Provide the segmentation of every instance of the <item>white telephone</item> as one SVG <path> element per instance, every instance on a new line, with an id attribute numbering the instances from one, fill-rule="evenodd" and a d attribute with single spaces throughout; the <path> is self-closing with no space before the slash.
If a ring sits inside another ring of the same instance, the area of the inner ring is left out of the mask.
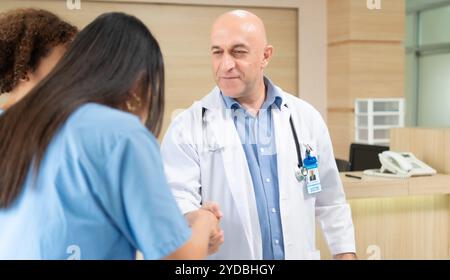
<path id="1" fill-rule="evenodd" d="M 369 175 L 391 177 L 399 177 L 404 178 L 413 176 L 417 176 L 432 175 L 436 174 L 436 170 L 419 160 L 411 153 L 407 152 L 399 153 L 391 151 L 385 151 L 377 155 L 382 165 L 381 169 L 375 169 L 365 170 L 363 174 Z"/>

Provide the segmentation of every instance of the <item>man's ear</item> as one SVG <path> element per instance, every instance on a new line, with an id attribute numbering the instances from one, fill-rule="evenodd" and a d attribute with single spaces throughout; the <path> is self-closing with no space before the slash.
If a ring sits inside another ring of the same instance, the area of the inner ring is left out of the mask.
<path id="1" fill-rule="evenodd" d="M 264 49 L 264 54 L 263 62 L 262 64 L 263 68 L 267 67 L 272 56 L 274 49 L 272 45 L 267 45 Z"/>

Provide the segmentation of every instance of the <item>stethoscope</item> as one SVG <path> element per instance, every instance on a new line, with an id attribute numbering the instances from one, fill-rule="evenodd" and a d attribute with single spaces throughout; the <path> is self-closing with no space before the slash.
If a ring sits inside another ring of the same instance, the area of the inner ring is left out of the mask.
<path id="1" fill-rule="evenodd" d="M 294 125 L 291 114 L 289 120 L 295 144 L 296 151 L 297 157 L 298 162 L 296 167 L 295 168 L 295 175 L 296 179 L 300 182 L 304 181 L 308 174 L 308 170 L 304 167 L 301 152 L 300 145 L 296 131 Z M 306 152 L 309 157 L 311 150 L 312 150 L 310 146 L 306 144 Z M 202 121 L 204 121 L 204 117 L 207 109 L 204 107 L 202 107 Z M 286 103 L 285 106 L 287 107 Z"/>
<path id="2" fill-rule="evenodd" d="M 295 144 L 298 163 L 296 167 L 295 168 L 295 175 L 296 179 L 300 182 L 304 181 L 308 174 L 308 170 L 304 167 L 301 152 L 300 146 L 297 135 L 296 131 L 293 124 L 292 115 L 291 115 L 289 119 L 290 125 L 292 132 Z M 309 157 L 309 155 L 312 149 L 307 144 L 306 152 Z"/>

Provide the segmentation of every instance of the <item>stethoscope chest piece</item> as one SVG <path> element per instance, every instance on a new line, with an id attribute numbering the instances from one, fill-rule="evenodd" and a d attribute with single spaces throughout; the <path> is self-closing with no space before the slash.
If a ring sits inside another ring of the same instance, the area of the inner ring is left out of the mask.
<path id="1" fill-rule="evenodd" d="M 296 179 L 300 182 L 304 180 L 306 178 L 307 174 L 307 170 L 304 166 L 300 167 L 297 166 L 295 169 L 295 175 Z"/>

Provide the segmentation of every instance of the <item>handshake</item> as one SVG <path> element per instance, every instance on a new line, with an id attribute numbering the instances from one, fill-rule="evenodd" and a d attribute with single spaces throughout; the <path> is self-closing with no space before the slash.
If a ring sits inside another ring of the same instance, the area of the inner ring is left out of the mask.
<path id="1" fill-rule="evenodd" d="M 214 202 L 208 202 L 203 204 L 201 208 L 195 211 L 192 211 L 185 214 L 188 223 L 192 230 L 192 235 L 194 239 L 199 239 L 199 245 L 204 242 L 204 251 L 209 255 L 213 254 L 217 252 L 224 241 L 224 233 L 220 226 L 220 221 L 223 215 L 218 204 Z M 206 240 L 208 240 L 207 245 L 207 250 L 206 247 Z"/>

